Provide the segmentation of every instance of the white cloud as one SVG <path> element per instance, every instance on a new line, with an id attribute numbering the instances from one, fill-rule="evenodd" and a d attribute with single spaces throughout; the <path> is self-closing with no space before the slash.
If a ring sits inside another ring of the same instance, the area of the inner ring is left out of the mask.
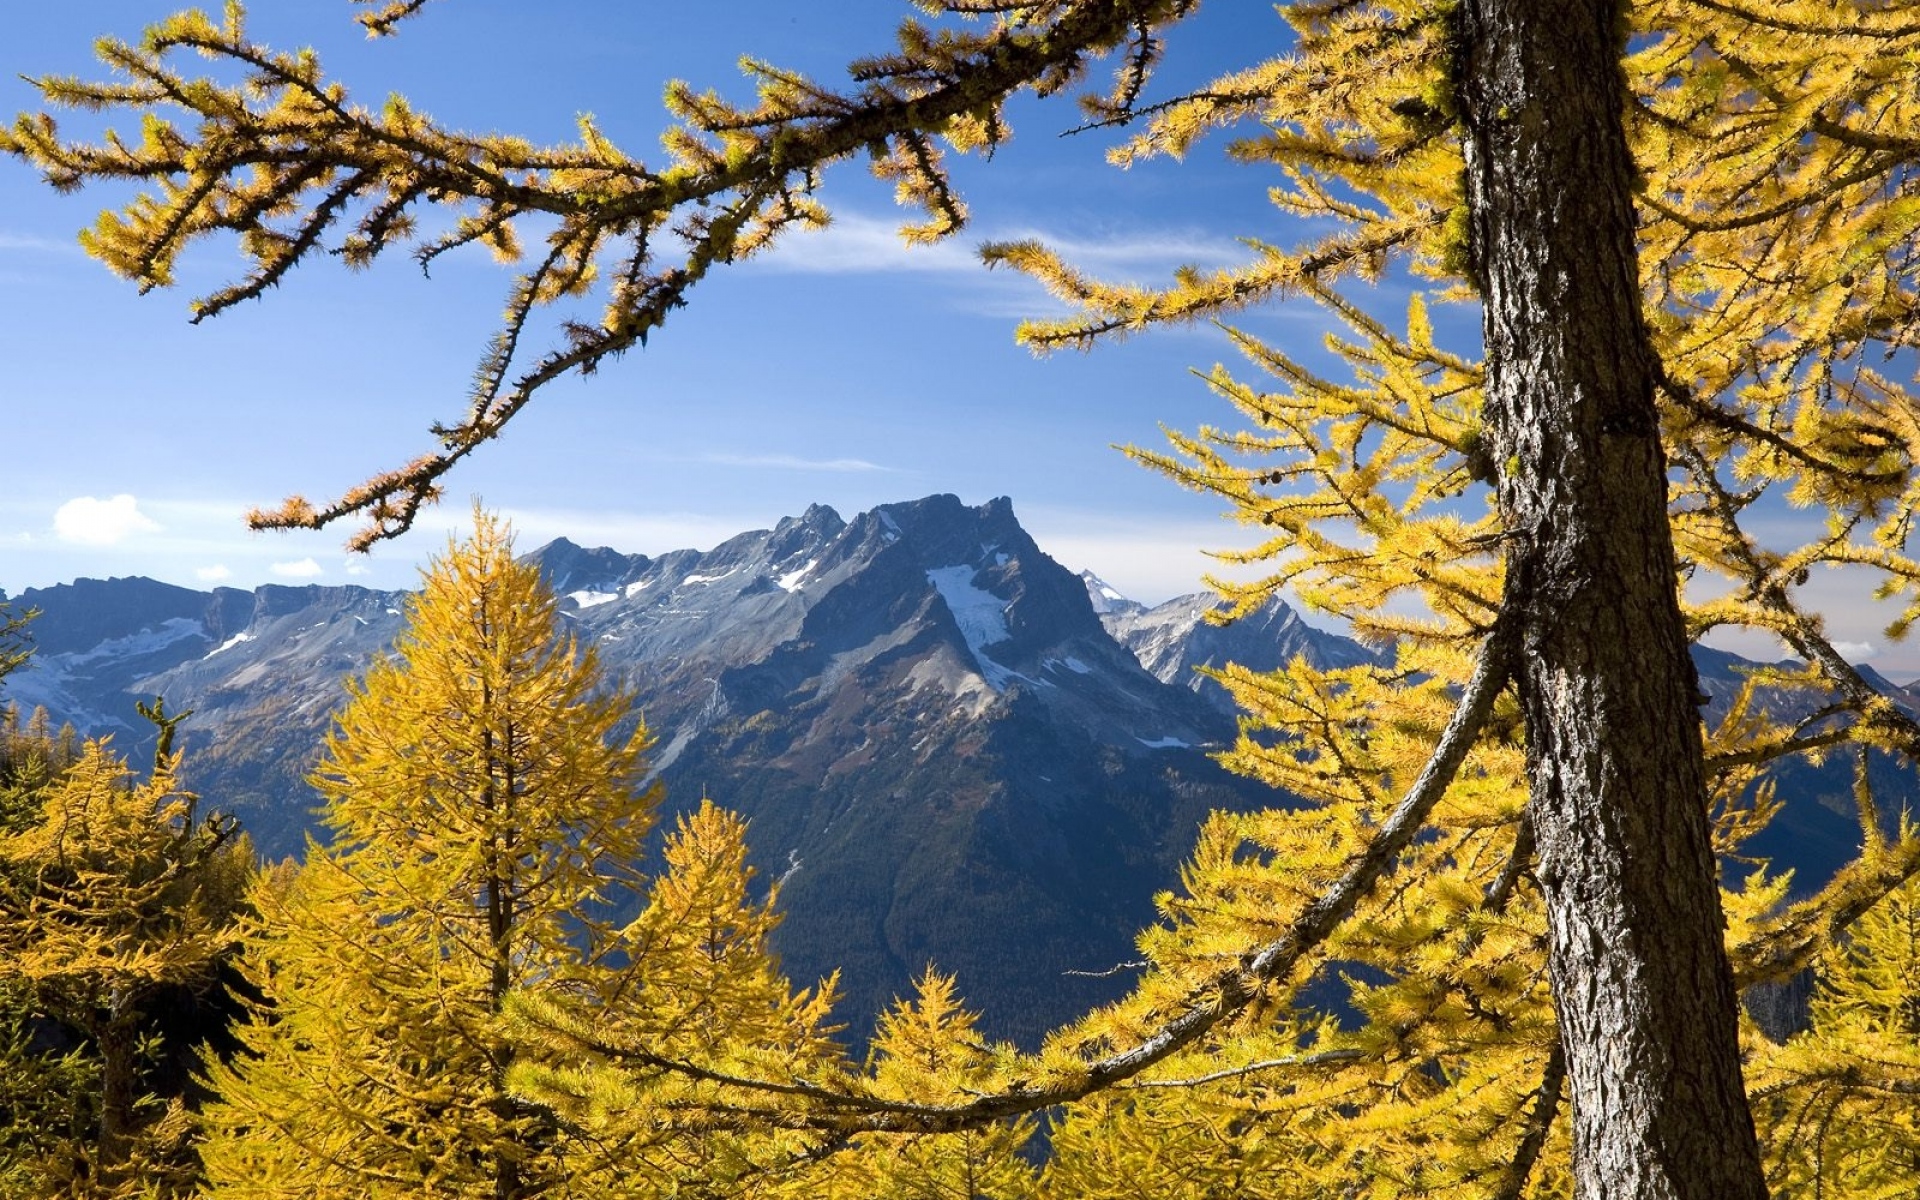
<path id="1" fill-rule="evenodd" d="M 766 268 L 807 273 L 920 272 L 982 272 L 978 242 L 1037 241 L 1060 254 L 1065 261 L 1096 274 L 1127 271 L 1162 275 L 1177 265 L 1192 264 L 1215 267 L 1248 259 L 1252 253 L 1234 239 L 1172 230 L 1116 231 L 1096 237 L 1065 237 L 1033 229 L 992 230 L 983 238 L 952 238 L 929 245 L 908 245 L 898 231 L 911 212 L 889 217 L 842 211 L 825 229 L 800 231 L 786 237 L 763 261 Z"/>
<path id="2" fill-rule="evenodd" d="M 1066 263 L 1098 275 L 1121 272 L 1144 272 L 1155 276 L 1187 264 L 1216 268 L 1253 259 L 1254 253 L 1235 239 L 1164 230 L 1150 231 L 1115 231 L 1111 235 L 1092 238 L 1066 237 L 1035 230 L 995 234 L 994 241 L 1035 241 L 1059 255 Z"/>
<path id="3" fill-rule="evenodd" d="M 1023 524 L 1045 553 L 1073 571 L 1091 570 L 1128 598 L 1153 606 L 1179 595 L 1206 591 L 1205 575 L 1257 576 L 1258 571 L 1237 570 L 1204 553 L 1207 548 L 1246 544 L 1238 529 L 1219 520 L 1131 515 L 1128 520 L 1067 508 L 1039 504 L 1018 509 Z"/>
<path id="4" fill-rule="evenodd" d="M 309 557 L 298 561 L 274 563 L 269 568 L 272 573 L 283 578 L 315 578 L 324 574 L 324 570 L 313 557 Z"/>
<path id="5" fill-rule="evenodd" d="M 54 514 L 53 524 L 56 535 L 64 541 L 91 546 L 114 545 L 136 534 L 160 531 L 162 527 L 139 510 L 136 498 L 129 494 L 120 494 L 105 500 L 90 496 L 76 498 L 60 506 Z"/>
<path id="6" fill-rule="evenodd" d="M 751 455 L 709 454 L 704 460 L 717 465 L 761 468 L 837 472 L 890 472 L 896 469 L 855 458 L 828 459 L 809 459 L 787 454 Z"/>
<path id="7" fill-rule="evenodd" d="M 372 572 L 371 568 L 358 558 L 347 560 L 343 566 L 344 572 L 351 577 L 369 576 Z"/>
<path id="8" fill-rule="evenodd" d="M 808 273 L 850 273 L 896 271 L 944 272 L 981 271 L 981 263 L 971 246 L 952 239 L 929 245 L 908 246 L 898 233 L 901 221 L 847 213 L 837 214 L 826 229 L 802 230 L 789 235 L 761 262 L 770 269 Z"/>
<path id="9" fill-rule="evenodd" d="M 61 240 L 31 235 L 11 234 L 0 232 L 0 252 L 19 251 L 80 255 L 82 252 L 76 239 Z"/>
<path id="10" fill-rule="evenodd" d="M 1834 649 L 1849 662 L 1856 663 L 1864 662 L 1872 658 L 1877 651 L 1872 642 L 1836 641 L 1832 643 Z"/>
<path id="11" fill-rule="evenodd" d="M 197 579 L 207 582 L 222 582 L 232 577 L 232 571 L 222 563 L 209 566 L 197 568 L 194 573 Z"/>

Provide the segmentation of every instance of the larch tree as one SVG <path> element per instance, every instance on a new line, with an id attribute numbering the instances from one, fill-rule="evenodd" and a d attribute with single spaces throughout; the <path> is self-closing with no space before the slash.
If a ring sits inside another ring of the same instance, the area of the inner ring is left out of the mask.
<path id="1" fill-rule="evenodd" d="M 1770 1181 L 1780 1194 L 1872 1198 L 1911 1195 L 1920 1179 L 1920 881 L 1908 880 L 1863 915 L 1844 940 L 1828 948 L 1817 964 L 1809 1027 L 1780 1046 L 1762 1045 L 1753 1070 L 1755 1106 L 1768 1136 Z"/>
<path id="2" fill-rule="evenodd" d="M 475 533 L 431 565 L 393 656 L 374 663 L 337 719 L 312 780 L 325 800 L 326 842 L 313 845 L 292 878 L 270 876 L 253 894 L 257 911 L 241 970 L 260 1000 L 241 1034 L 246 1052 L 206 1070 L 218 1100 L 203 1113 L 205 1167 L 213 1195 L 532 1196 L 568 1175 L 565 1143 L 544 1112 L 514 1097 L 505 1083 L 517 1057 L 503 1011 L 515 990 L 590 988 L 611 943 L 612 906 L 631 901 L 658 792 L 647 784 L 645 724 L 623 735 L 631 698 L 608 685 L 595 656 L 564 633 L 555 600 L 534 566 L 514 561 L 506 528 L 477 512 Z"/>
<path id="3" fill-rule="evenodd" d="M 1022 1200 L 1039 1194 L 1034 1170 L 1021 1158 L 1035 1128 L 1031 1118 L 1019 1118 L 929 1136 L 876 1132 L 858 1134 L 847 1150 L 833 1157 L 827 1176 L 815 1185 L 815 1194 L 851 1200 L 860 1197 L 897 1197 L 901 1200 Z M 963 1008 L 954 978 L 928 970 L 915 983 L 914 996 L 899 998 L 880 1019 L 870 1046 L 866 1073 L 871 1095 L 891 1101 L 925 1105 L 948 1105 L 996 1085 L 1012 1047 L 986 1045 L 974 1027 L 978 1015 Z"/>
<path id="4" fill-rule="evenodd" d="M 90 742 L 79 759 L 44 787 L 34 819 L 0 836 L 0 984 L 76 1039 L 73 1056 L 47 1055 L 44 1072 L 29 1080 L 30 1062 L 8 1063 L 12 1082 L 33 1089 L 8 1101 L 18 1122 L 21 1102 L 42 1115 L 65 1113 L 65 1124 L 35 1129 L 23 1146 L 9 1146 L 3 1159 L 9 1172 L 29 1175 L 38 1194 L 100 1195 L 186 1194 L 194 1172 L 180 1096 L 169 1096 L 149 1078 L 163 1049 L 156 1034 L 155 1009 L 171 995 L 215 990 L 219 972 L 239 940 L 239 917 L 254 863 L 251 846 L 228 819 L 198 813 L 197 798 L 176 784 L 177 760 L 163 757 L 149 778 L 139 781 L 103 742 Z M 49 1089 L 85 1089 L 59 1097 Z M 11 1048 L 27 1052 L 31 1036 Z"/>
<path id="5" fill-rule="evenodd" d="M 833 1039 L 834 980 L 797 992 L 781 972 L 768 940 L 779 921 L 776 887 L 755 898 L 743 819 L 705 799 L 668 838 L 639 916 L 614 933 L 609 968 L 584 987 L 525 989 L 511 998 L 508 1014 L 514 1036 L 527 1049 L 506 1081 L 515 1094 L 545 1105 L 571 1133 L 570 1186 L 576 1194 L 607 1198 L 694 1194 L 703 1196 L 808 1197 L 822 1195 L 813 1164 L 832 1143 L 814 1130 L 780 1128 L 738 1109 L 738 1095 L 720 1077 L 841 1078 L 847 1073 L 844 1051 Z M 689 1062 L 701 1063 L 709 1078 L 693 1078 L 678 1069 Z"/>
<path id="6" fill-rule="evenodd" d="M 26 663 L 31 655 L 31 639 L 29 624 L 38 613 L 34 610 L 20 610 L 10 602 L 0 599 L 0 681 Z"/>
<path id="7" fill-rule="evenodd" d="M 361 546 L 404 529 L 458 461 L 500 432 L 549 383 L 644 341 L 708 274 L 826 216 L 814 196 L 823 169 L 862 154 L 928 217 L 908 237 L 950 235 L 966 218 L 940 157 L 1001 140 L 1009 96 L 1066 90 L 1104 53 L 1121 59 L 1115 84 L 1087 101 L 1093 124 L 1134 128 L 1116 157 L 1185 153 L 1209 130 L 1241 130 L 1232 154 L 1285 173 L 1278 203 L 1333 232 L 1295 250 L 1260 243 L 1239 268 L 1182 272 L 1161 289 L 1104 284 L 1032 244 L 989 247 L 990 260 L 1034 273 L 1081 312 L 1021 333 L 1035 347 L 1072 346 L 1308 294 L 1346 317 L 1352 381 L 1326 380 L 1244 332 L 1232 336 L 1276 385 L 1213 377 L 1255 428 L 1185 436 L 1160 464 L 1271 534 L 1248 558 L 1275 564 L 1244 601 L 1289 581 L 1309 603 L 1401 644 L 1395 672 L 1340 680 L 1305 672 L 1237 685 L 1280 716 L 1348 710 L 1278 743 L 1254 729 L 1235 759 L 1252 770 L 1313 776 L 1347 836 L 1308 892 L 1276 884 L 1242 935 L 1142 980 L 1140 999 L 1060 1040 L 990 1096 L 907 1109 L 850 1088 L 786 1085 L 824 1128 L 951 1130 L 1091 1094 L 1176 1059 L 1268 1002 L 1364 906 L 1502 748 L 1523 755 L 1527 801 L 1465 823 L 1491 884 L 1462 913 L 1538 904 L 1555 1020 L 1530 1068 L 1548 1133 L 1564 1076 L 1575 1195 L 1702 1198 L 1764 1195 L 1761 1161 L 1741 1083 L 1734 984 L 1793 971 L 1920 860 L 1913 838 L 1891 840 L 1862 789 L 1863 860 L 1810 903 L 1757 916 L 1728 960 L 1708 799 L 1732 772 L 1849 743 L 1912 756 L 1920 730 L 1835 649 L 1800 589 L 1816 568 L 1866 566 L 1912 618 L 1920 566 L 1907 556 L 1920 405 L 1870 358 L 1907 347 L 1913 328 L 1920 113 L 1910 70 L 1920 33 L 1903 6 L 1863 0 L 1389 0 L 1286 4 L 1292 46 L 1185 96 L 1149 99 L 1162 29 L 1198 7 L 1192 0 L 927 0 L 938 29 L 907 24 L 895 52 L 859 63 L 845 92 L 757 63 L 758 102 L 744 108 L 676 84 L 667 163 L 649 168 L 585 123 L 573 146 L 455 134 L 397 99 L 378 112 L 355 106 L 310 54 L 280 54 L 247 38 L 241 7 L 168 19 L 138 43 L 102 43 L 120 82 L 40 81 L 49 103 L 149 113 L 140 142 L 69 143 L 49 116 L 22 116 L 3 143 L 63 188 L 110 178 L 158 186 L 85 236 L 95 255 L 143 287 L 170 284 L 178 255 L 194 240 L 233 233 L 254 270 L 195 305 L 203 318 L 261 294 L 321 246 L 359 264 L 410 243 L 424 260 L 471 243 L 526 261 L 464 417 L 435 431 L 442 448 L 320 506 L 296 498 L 258 523 L 302 527 L 358 516 Z M 1776 634 L 1805 664 L 1774 679 L 1815 699 L 1805 722 L 1741 721 L 1704 751 L 1688 640 L 1719 626 Z M 1437 300 L 1479 305 L 1480 355 L 1437 345 L 1423 302 L 1398 319 L 1366 311 L 1354 286 L 1393 266 L 1430 280 Z M 1766 496 L 1827 510 L 1823 526 L 1786 551 L 1756 536 L 1751 517 Z M 541 306 L 597 293 L 607 306 L 544 355 L 525 347 Z M 175 63 L 189 52 L 245 68 L 239 85 L 189 76 Z M 455 213 L 449 233 L 415 242 L 416 215 L 436 205 Z M 426 6 L 398 0 L 363 16 L 381 34 Z M 1391 761 L 1366 753 L 1389 730 L 1426 743 Z M 1274 831 L 1265 866 L 1284 874 L 1296 837 Z M 545 245 L 525 251 L 519 229 L 543 221 Z M 1414 598 L 1428 619 L 1382 617 Z"/>
<path id="8" fill-rule="evenodd" d="M 46 792 L 52 781 L 78 761 L 76 740 L 53 735 L 50 715 L 39 705 L 23 725 L 17 704 L 0 708 L 0 831 L 13 832 L 37 821 Z"/>

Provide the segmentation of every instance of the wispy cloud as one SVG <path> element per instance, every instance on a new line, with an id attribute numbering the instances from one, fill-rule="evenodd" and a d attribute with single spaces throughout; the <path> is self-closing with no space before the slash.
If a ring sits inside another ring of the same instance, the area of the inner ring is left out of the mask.
<path id="1" fill-rule="evenodd" d="M 289 562 L 277 562 L 270 565 L 269 569 L 274 575 L 284 578 L 316 578 L 324 574 L 324 570 L 313 557 L 309 557 L 301 560 Z"/>
<path id="2" fill-rule="evenodd" d="M 1248 259 L 1252 253 L 1234 239 L 1172 230 L 1115 231 L 1112 235 L 1093 238 L 1067 237 L 1040 230 L 999 232 L 991 241 L 1037 241 L 1060 256 L 1064 261 L 1093 274 L 1132 272 L 1165 273 L 1179 266 L 1222 267 Z"/>
<path id="3" fill-rule="evenodd" d="M 1207 553 L 1208 549 L 1248 544 L 1243 532 L 1223 521 L 1204 517 L 1164 516 L 1134 511 L 1112 514 L 1056 505 L 1019 505 L 1021 522 L 1048 554 L 1074 571 L 1089 569 L 1129 598 L 1154 605 L 1176 596 L 1206 590 L 1205 575 L 1258 577 L 1259 571 L 1230 568 Z"/>
<path id="4" fill-rule="evenodd" d="M 824 229 L 806 230 L 789 235 L 759 263 L 766 269 L 805 273 L 936 272 L 978 272 L 982 266 L 972 246 L 951 239 L 931 245 L 908 246 L 898 233 L 901 222 L 853 213 L 836 214 L 832 223 Z"/>
<path id="5" fill-rule="evenodd" d="M 0 231 L 0 252 L 19 252 L 42 253 L 80 256 L 84 253 L 76 241 L 69 239 L 55 239 L 32 235 L 14 234 Z"/>
<path id="6" fill-rule="evenodd" d="M 221 582 L 232 578 L 232 571 L 222 563 L 209 566 L 196 568 L 194 574 L 197 579 L 204 582 Z"/>
<path id="7" fill-rule="evenodd" d="M 53 516 L 54 533 L 63 541 L 86 546 L 112 546 L 138 534 L 161 531 L 162 526 L 140 510 L 137 499 L 131 494 L 120 494 L 104 500 L 93 496 L 78 497 L 61 505 Z"/>
<path id="8" fill-rule="evenodd" d="M 856 458 L 812 459 L 787 454 L 751 455 L 709 454 L 702 460 L 715 465 L 801 471 L 853 473 L 876 472 L 895 473 L 898 469 Z"/>
<path id="9" fill-rule="evenodd" d="M 812 273 L 866 273 L 895 272 L 980 273 L 983 267 L 977 251 L 980 242 L 1039 241 L 1076 266 L 1096 274 L 1131 272 L 1163 274 L 1180 265 L 1222 266 L 1246 258 L 1249 252 L 1233 239 L 1175 230 L 1118 230 L 1097 237 L 1065 236 L 1035 228 L 986 229 L 982 237 L 951 239 L 931 245 L 907 245 L 900 236 L 901 218 L 841 211 L 825 229 L 791 234 L 761 262 L 767 269 Z"/>

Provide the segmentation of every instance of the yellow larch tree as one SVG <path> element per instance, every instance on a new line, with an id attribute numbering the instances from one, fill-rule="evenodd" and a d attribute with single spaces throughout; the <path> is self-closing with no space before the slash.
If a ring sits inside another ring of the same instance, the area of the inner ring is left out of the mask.
<path id="1" fill-rule="evenodd" d="M 533 1196 L 570 1175 L 565 1140 L 545 1113 L 515 1097 L 505 1082 L 517 1056 L 502 1011 L 516 989 L 590 988 L 612 943 L 607 907 L 631 900 L 658 791 L 647 784 L 645 724 L 623 734 L 632 699 L 608 683 L 594 654 L 563 633 L 555 600 L 532 565 L 514 561 L 508 529 L 477 511 L 473 535 L 432 564 L 393 654 L 369 669 L 329 736 L 313 781 L 325 800 L 326 842 L 313 844 L 293 879 L 260 886 L 242 972 L 260 1000 L 242 1034 L 246 1052 L 206 1070 L 218 1099 L 203 1115 L 205 1164 L 214 1196 Z"/>
<path id="2" fill-rule="evenodd" d="M 927 1136 L 895 1133 L 861 1133 L 831 1161 L 816 1194 L 847 1198 L 886 1197 L 901 1200 L 1023 1200 L 1038 1194 L 1035 1172 L 1021 1156 L 1035 1129 L 1031 1117 Z M 996 1086 L 1013 1048 L 984 1043 L 975 1028 L 977 1015 L 963 1007 L 954 979 L 929 969 L 916 982 L 914 996 L 900 999 L 880 1018 L 869 1051 L 866 1086 L 870 1095 L 897 1103 L 947 1105 Z"/>
<path id="3" fill-rule="evenodd" d="M 613 937 L 608 967 L 587 985 L 522 989 L 510 999 L 513 1034 L 527 1048 L 507 1080 L 517 1095 L 544 1105 L 571 1132 L 570 1185 L 575 1195 L 631 1199 L 684 1194 L 717 1197 L 818 1196 L 810 1168 L 828 1142 L 815 1132 L 783 1128 L 777 1101 L 770 1112 L 736 1111 L 727 1077 L 844 1079 L 848 1068 L 830 1020 L 834 980 L 797 992 L 780 971 L 768 939 L 778 924 L 777 891 L 754 897 L 743 819 L 704 799 L 665 842 L 662 871 L 648 885 L 645 908 Z"/>
<path id="4" fill-rule="evenodd" d="M 80 1040 L 73 1057 L 52 1056 L 39 1079 L 20 1078 L 35 1067 L 17 1058 L 7 1065 L 39 1112 L 66 1114 L 67 1128 L 42 1128 L 0 1154 L 10 1175 L 28 1179 L 30 1193 L 87 1196 L 188 1193 L 195 1173 L 180 1096 L 167 1096 L 147 1078 L 163 1049 L 155 1035 L 155 1008 L 172 995 L 211 991 L 239 938 L 239 919 L 254 861 L 250 844 L 226 818 L 199 814 L 197 798 L 177 785 L 177 759 L 164 755 L 148 779 L 139 780 L 104 742 L 97 741 L 42 792 L 34 820 L 0 836 L 0 987 Z M 46 1094 L 60 1086 L 85 1090 L 65 1097 Z"/>
<path id="5" fill-rule="evenodd" d="M 1847 938 L 1828 948 L 1816 966 L 1809 1027 L 1778 1047 L 1756 1038 L 1752 1073 L 1756 1113 L 1768 1138 L 1770 1181 L 1780 1196 L 1820 1195 L 1852 1200 L 1882 1200 L 1911 1195 L 1920 1184 L 1920 881 L 1909 879 L 1855 922 Z"/>

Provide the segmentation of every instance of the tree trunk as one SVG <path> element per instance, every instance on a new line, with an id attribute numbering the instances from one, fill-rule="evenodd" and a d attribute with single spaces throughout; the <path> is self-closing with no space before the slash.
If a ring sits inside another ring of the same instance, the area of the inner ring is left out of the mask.
<path id="1" fill-rule="evenodd" d="M 1736 1008 L 1711 848 L 1693 669 L 1677 599 L 1665 466 L 1654 399 L 1657 363 L 1640 310 L 1631 160 L 1622 126 L 1624 13 L 1616 0 L 1463 0 L 1456 76 L 1466 136 L 1466 187 L 1488 367 L 1484 416 L 1510 541 L 1507 586 L 1521 617 L 1522 660 L 1517 673 L 1529 748 L 1531 813 L 1550 930 L 1550 974 L 1573 1100 L 1576 1195 L 1583 1200 L 1758 1200 L 1767 1194 L 1739 1067 Z"/>
<path id="2" fill-rule="evenodd" d="M 98 1123 L 97 1165 L 102 1185 L 119 1183 L 130 1156 L 137 1125 L 135 1114 L 137 1099 L 137 1036 L 138 1014 L 127 1012 L 125 999 L 115 990 L 106 1019 L 98 1025 L 95 1040 L 101 1067 L 100 1108 Z"/>

